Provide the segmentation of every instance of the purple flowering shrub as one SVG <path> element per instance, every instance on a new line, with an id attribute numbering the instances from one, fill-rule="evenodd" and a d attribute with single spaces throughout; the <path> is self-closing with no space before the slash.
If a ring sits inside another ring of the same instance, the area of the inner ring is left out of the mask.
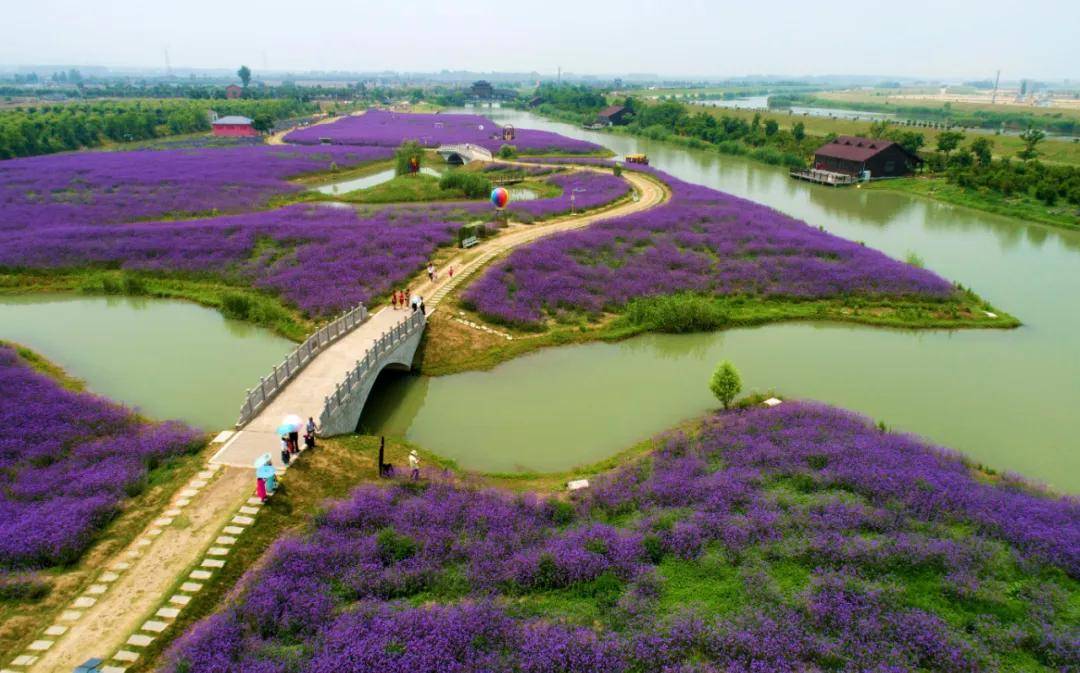
<path id="1" fill-rule="evenodd" d="M 378 110 L 367 110 L 364 114 L 344 117 L 331 123 L 315 125 L 295 130 L 285 136 L 285 142 L 303 145 L 318 145 L 325 138 L 335 145 L 397 147 L 405 140 L 415 140 L 425 147 L 467 143 L 482 146 L 494 153 L 504 144 L 513 145 L 520 152 L 532 154 L 553 153 L 587 154 L 603 150 L 601 146 L 585 141 L 570 138 L 551 132 L 519 128 L 513 141 L 503 141 L 502 126 L 482 115 L 401 113 Z"/>
<path id="2" fill-rule="evenodd" d="M 99 266 L 168 273 L 209 274 L 273 291 L 313 316 L 332 313 L 385 293 L 423 266 L 435 248 L 452 242 L 455 225 L 448 220 L 457 214 L 452 206 L 421 209 L 374 209 L 361 213 L 351 207 L 300 204 L 268 211 L 204 219 L 115 225 L 34 227 L 18 229 L 8 234 L 8 245 L 0 253 L 0 267 L 54 269 Z"/>
<path id="3" fill-rule="evenodd" d="M 953 286 L 933 273 L 893 260 L 879 252 L 828 234 L 765 206 L 652 171 L 673 190 L 670 202 L 660 207 L 547 238 L 515 252 L 472 285 L 465 294 L 466 301 L 487 317 L 514 325 L 535 326 L 562 309 L 595 314 L 604 311 L 617 311 L 634 298 L 689 292 L 717 296 L 741 295 L 768 298 L 816 299 L 843 296 L 946 299 L 954 295 Z"/>
<path id="4" fill-rule="evenodd" d="M 0 162 L 0 231 L 108 224 L 213 212 L 240 212 L 262 206 L 271 196 L 303 189 L 285 180 L 301 174 L 329 170 L 334 166 L 344 168 L 393 156 L 390 148 L 281 147 L 261 146 L 182 150 L 65 153 Z"/>
<path id="5" fill-rule="evenodd" d="M 592 488 L 567 501 L 464 487 L 442 477 L 421 486 L 362 486 L 318 516 L 306 534 L 277 541 L 263 564 L 244 577 L 237 600 L 184 635 L 167 655 L 166 671 L 397 671 L 676 672 L 709 671 L 994 671 L 1006 660 L 1065 670 L 1080 664 L 1072 608 L 1080 594 L 1080 502 L 1043 494 L 1016 480 L 994 485 L 980 481 L 960 458 L 907 436 L 881 432 L 862 417 L 816 404 L 788 402 L 779 407 L 717 413 L 694 434 L 671 433 L 651 456 L 594 480 Z"/>
<path id="6" fill-rule="evenodd" d="M 131 411 L 93 395 L 67 390 L 50 377 L 33 371 L 11 348 L 0 345 L 0 370 L 4 383 L 4 394 L 0 408 L 0 422 L 6 430 L 0 437 L 0 573 L 5 569 L 37 568 L 73 562 L 89 546 L 96 531 L 115 513 L 126 496 L 137 491 L 148 470 L 164 459 L 196 448 L 201 436 L 194 430 L 178 423 L 150 424 L 139 419 Z"/>

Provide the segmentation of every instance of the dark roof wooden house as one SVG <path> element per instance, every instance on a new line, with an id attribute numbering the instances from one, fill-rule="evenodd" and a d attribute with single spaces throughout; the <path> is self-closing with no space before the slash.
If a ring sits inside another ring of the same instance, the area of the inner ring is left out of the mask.
<path id="1" fill-rule="evenodd" d="M 918 156 L 894 142 L 881 139 L 872 139 L 849 136 L 840 136 L 815 151 L 814 169 L 850 175 L 858 175 L 868 170 L 871 178 L 903 176 L 909 174 L 923 162 Z"/>
<path id="2" fill-rule="evenodd" d="M 628 116 L 631 112 L 625 106 L 619 105 L 611 105 L 600 111 L 597 116 L 597 123 L 610 126 L 615 125 L 622 125 L 629 121 Z"/>

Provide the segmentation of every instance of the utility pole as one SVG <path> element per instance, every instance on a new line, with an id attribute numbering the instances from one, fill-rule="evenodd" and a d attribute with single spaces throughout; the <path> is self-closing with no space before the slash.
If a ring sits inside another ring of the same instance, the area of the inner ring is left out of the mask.
<path id="1" fill-rule="evenodd" d="M 172 78 L 173 74 L 172 72 L 168 46 L 166 45 L 164 49 L 164 54 L 166 70 L 166 74 L 168 78 Z"/>
<path id="2" fill-rule="evenodd" d="M 557 84 L 561 84 L 561 66 L 557 66 Z"/>
<path id="3" fill-rule="evenodd" d="M 998 90 L 999 83 L 1000 77 L 1000 68 L 996 72 L 993 94 L 992 95 L 992 104 L 996 103 L 996 98 Z"/>

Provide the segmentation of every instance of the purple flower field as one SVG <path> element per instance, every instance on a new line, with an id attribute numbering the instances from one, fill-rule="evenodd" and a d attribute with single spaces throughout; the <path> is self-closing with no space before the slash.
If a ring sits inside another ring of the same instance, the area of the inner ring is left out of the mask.
<path id="1" fill-rule="evenodd" d="M 296 130 L 285 136 L 285 142 L 303 145 L 318 145 L 323 137 L 338 145 L 377 146 L 396 148 L 405 140 L 415 140 L 425 147 L 435 147 L 445 144 L 471 143 L 495 152 L 504 144 L 514 145 L 520 152 L 533 154 L 548 153 L 570 153 L 585 154 L 603 150 L 599 145 L 540 130 L 517 129 L 514 141 L 503 141 L 502 126 L 482 115 L 400 113 L 369 109 L 362 115 L 344 117 L 332 123 L 316 125 Z"/>
<path id="2" fill-rule="evenodd" d="M 11 348 L 0 345 L 0 372 L 4 381 L 4 397 L 0 409 L 0 422 L 6 430 L 0 438 L 0 570 L 38 568 L 74 562 L 89 545 L 95 533 L 114 514 L 126 496 L 138 490 L 149 469 L 161 460 L 196 448 L 202 440 L 197 431 L 177 423 L 151 424 L 139 420 L 131 411 L 97 396 L 65 390 L 56 381 L 31 369 Z"/>
<path id="3" fill-rule="evenodd" d="M 596 313 L 619 308 L 634 298 L 687 291 L 715 295 L 744 295 L 808 299 L 843 296 L 948 298 L 955 292 L 950 284 L 931 272 L 896 261 L 876 251 L 826 233 L 767 207 L 650 170 L 672 188 L 672 201 L 656 209 L 591 225 L 585 229 L 554 236 L 515 252 L 472 285 L 464 297 L 485 316 L 512 324 L 535 325 L 559 309 Z"/>
<path id="4" fill-rule="evenodd" d="M 587 210 L 603 206 L 625 196 L 630 190 L 629 182 L 612 174 L 590 171 L 578 171 L 550 176 L 546 181 L 561 188 L 563 193 L 559 197 L 526 201 L 511 201 L 507 208 L 519 220 L 529 222 L 539 218 L 550 217 L 571 212 L 571 195 L 573 195 L 573 208 L 577 211 Z"/>
<path id="5" fill-rule="evenodd" d="M 285 179 L 305 173 L 330 170 L 332 163 L 342 168 L 391 157 L 392 149 L 377 147 L 360 148 L 249 146 L 187 150 L 152 150 L 113 152 L 78 152 L 0 161 L 0 231 L 58 226 L 97 225 L 212 212 L 241 212 L 262 206 L 271 196 L 303 189 Z"/>
<path id="6" fill-rule="evenodd" d="M 383 208 L 361 215 L 353 207 L 334 207 L 323 204 L 299 204 L 268 211 L 203 219 L 114 225 L 19 228 L 8 233 L 8 244 L 0 253 L 0 267 L 50 269 L 101 266 L 170 273 L 208 274 L 274 291 L 312 316 L 334 313 L 384 293 L 424 266 L 437 246 L 450 244 L 457 224 L 447 220 L 456 215 L 454 206 L 402 210 Z"/>
<path id="7" fill-rule="evenodd" d="M 166 671 L 293 673 L 367 672 L 708 673 L 723 671 L 987 671 L 1003 668 L 1073 670 L 1080 665 L 1080 647 L 1072 611 L 1080 594 L 1080 501 L 1045 495 L 1008 476 L 994 486 L 978 479 L 960 458 L 909 436 L 881 432 L 864 418 L 822 405 L 788 402 L 779 407 L 717 413 L 692 435 L 672 433 L 650 457 L 593 480 L 593 487 L 567 501 L 464 487 L 438 478 L 425 485 L 363 486 L 319 516 L 306 534 L 277 541 L 263 564 L 244 578 L 240 593 L 223 611 L 195 625 L 168 652 Z"/>

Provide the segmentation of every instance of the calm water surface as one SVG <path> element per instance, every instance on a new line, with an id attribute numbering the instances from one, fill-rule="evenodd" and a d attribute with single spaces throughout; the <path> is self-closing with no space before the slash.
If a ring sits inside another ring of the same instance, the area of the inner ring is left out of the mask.
<path id="1" fill-rule="evenodd" d="M 914 251 L 937 273 L 971 287 L 997 306 L 1018 316 L 1026 325 L 1017 330 L 903 331 L 830 324 L 787 324 L 701 335 L 648 335 L 617 344 L 595 344 L 546 350 L 505 364 L 491 371 L 436 378 L 387 378 L 361 423 L 370 431 L 400 434 L 472 468 L 491 470 L 564 469 L 601 458 L 714 406 L 706 391 L 707 376 L 717 361 L 728 357 L 741 369 L 746 389 L 776 389 L 790 396 L 813 398 L 857 410 L 898 429 L 914 432 L 963 452 L 995 468 L 1014 470 L 1068 492 L 1080 489 L 1080 235 L 899 195 L 866 190 L 819 187 L 790 180 L 783 170 L 713 153 L 687 150 L 659 142 L 583 130 L 518 111 L 484 109 L 494 120 L 524 128 L 541 128 L 605 144 L 618 153 L 647 152 L 653 165 L 679 177 L 767 204 L 845 238 L 860 240 L 897 258 Z"/>
<path id="2" fill-rule="evenodd" d="M 31 297 L 0 297 L 0 338 L 29 346 L 84 381 L 92 391 L 138 408 L 150 417 L 161 419 L 180 419 L 209 430 L 225 429 L 234 423 L 245 392 L 293 347 L 291 342 L 250 324 L 225 319 L 216 311 L 185 302 L 135 298 L 38 295 Z"/>

